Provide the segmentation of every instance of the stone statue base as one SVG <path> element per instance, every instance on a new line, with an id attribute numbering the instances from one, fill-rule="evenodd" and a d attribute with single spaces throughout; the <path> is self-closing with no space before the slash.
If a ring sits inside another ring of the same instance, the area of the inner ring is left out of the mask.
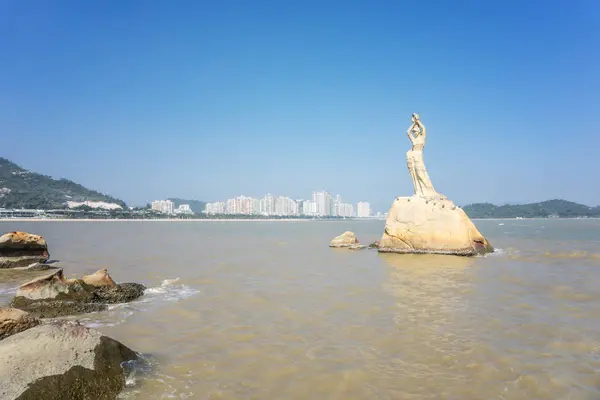
<path id="1" fill-rule="evenodd" d="M 471 256 L 491 252 L 493 248 L 486 239 L 478 230 L 463 210 L 442 195 L 438 194 L 436 196 L 428 197 L 417 196 L 396 198 L 388 214 L 384 233 L 380 242 L 379 252 L 407 253 L 426 253 Z"/>

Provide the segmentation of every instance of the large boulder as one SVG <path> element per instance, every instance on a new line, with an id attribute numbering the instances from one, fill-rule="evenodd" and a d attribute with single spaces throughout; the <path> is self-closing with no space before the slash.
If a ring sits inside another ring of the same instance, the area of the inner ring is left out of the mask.
<path id="1" fill-rule="evenodd" d="M 39 321 L 26 312 L 15 308 L 0 308 L 0 340 L 7 338 L 7 337 L 23 331 L 38 325 Z"/>
<path id="2" fill-rule="evenodd" d="M 26 267 L 35 263 L 45 263 L 49 257 L 46 241 L 40 236 L 22 232 L 15 231 L 0 236 L 0 268 Z"/>
<path id="3" fill-rule="evenodd" d="M 487 239 L 478 230 L 463 210 L 453 204 L 454 203 L 441 195 L 437 197 L 425 197 L 417 196 L 396 198 L 388 214 L 384 233 L 379 244 L 379 252 L 412 253 L 428 253 L 470 256 L 494 251 Z"/>
<path id="4" fill-rule="evenodd" d="M 8 400 L 60 400 L 83 399 L 114 400 L 125 385 L 125 377 L 121 364 L 138 358 L 135 352 L 117 341 L 76 322 L 56 321 L 51 323 L 40 325 L 8 337 L 0 342 L 0 398 Z"/>
<path id="5" fill-rule="evenodd" d="M 343 232 L 343 234 L 332 239 L 329 245 L 330 247 L 341 248 L 346 248 L 359 247 L 360 243 L 358 239 L 354 233 L 350 231 Z"/>
<path id="6" fill-rule="evenodd" d="M 65 279 L 62 269 L 57 269 L 51 273 L 34 279 L 20 286 L 10 306 L 32 313 L 35 317 L 47 318 L 105 310 L 108 304 L 122 303 L 131 301 L 143 295 L 146 286 L 135 283 L 116 284 L 106 270 L 101 270 L 92 275 L 79 279 Z"/>

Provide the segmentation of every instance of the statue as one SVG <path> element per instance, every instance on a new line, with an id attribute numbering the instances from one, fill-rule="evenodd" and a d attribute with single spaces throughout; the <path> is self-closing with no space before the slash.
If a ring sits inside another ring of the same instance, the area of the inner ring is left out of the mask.
<path id="1" fill-rule="evenodd" d="M 388 213 L 384 232 L 378 247 L 378 252 L 403 253 L 421 253 L 472 256 L 493 251 L 493 247 L 479 231 L 464 211 L 445 196 L 436 192 L 426 170 L 423 158 L 423 151 L 426 140 L 426 130 L 418 115 L 415 112 L 412 116 L 412 123 L 407 133 L 413 147 L 407 153 L 407 166 L 414 185 L 414 195 L 409 197 L 396 197 Z"/>
<path id="2" fill-rule="evenodd" d="M 432 197 L 438 195 L 434 188 L 426 170 L 423 157 L 423 151 L 426 139 L 426 129 L 420 120 L 418 114 L 412 113 L 412 124 L 406 132 L 412 144 L 412 149 L 407 152 L 407 164 L 409 172 L 413 181 L 415 195 L 425 197 Z"/>

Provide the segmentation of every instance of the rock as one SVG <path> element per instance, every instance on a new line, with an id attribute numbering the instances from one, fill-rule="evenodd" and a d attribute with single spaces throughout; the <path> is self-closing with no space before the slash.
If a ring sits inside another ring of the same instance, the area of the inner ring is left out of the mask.
<path id="1" fill-rule="evenodd" d="M 493 248 L 478 230 L 463 210 L 455 206 L 451 201 L 440 195 L 439 197 L 430 198 L 418 196 L 406 197 L 400 197 L 395 200 L 388 214 L 384 233 L 380 242 L 379 252 L 412 253 L 429 253 L 471 256 L 494 251 Z"/>
<path id="2" fill-rule="evenodd" d="M 134 300 L 142 296 L 146 288 L 144 285 L 137 283 L 123 283 L 117 285 L 114 287 L 105 286 L 101 287 L 97 287 L 94 293 L 95 298 L 100 302 L 113 304 L 129 302 Z"/>
<path id="3" fill-rule="evenodd" d="M 30 312 L 34 316 L 41 318 L 53 318 L 59 316 L 99 311 L 106 309 L 108 304 L 127 302 L 131 301 L 143 295 L 146 286 L 135 283 L 116 284 L 108 274 L 106 270 L 102 270 L 82 279 L 65 279 L 62 268 L 51 273 L 34 279 L 20 286 L 11 304 L 13 307 Z M 112 282 L 113 285 L 94 286 L 85 282 L 88 277 L 96 277 L 87 280 L 96 284 Z"/>
<path id="4" fill-rule="evenodd" d="M 51 323 L 40 325 L 11 336 L 0 342 L 0 398 L 8 400 L 16 399 L 23 400 L 95 399 L 102 400 L 115 399 L 125 385 L 125 377 L 121 365 L 138 358 L 136 353 L 116 340 L 108 337 L 93 329 L 83 326 L 76 322 L 56 321 Z"/>
<path id="5" fill-rule="evenodd" d="M 367 248 L 367 246 L 365 245 L 356 244 L 352 245 L 345 247 L 350 250 L 361 250 Z"/>
<path id="6" fill-rule="evenodd" d="M 93 286 L 103 286 L 116 287 L 117 285 L 108 273 L 107 269 L 102 269 L 93 274 L 83 277 L 83 281 L 87 284 Z"/>
<path id="7" fill-rule="evenodd" d="M 0 236 L 0 268 L 26 267 L 34 263 L 43 263 L 48 260 L 49 256 L 46 241 L 40 236 L 22 232 L 11 232 Z"/>
<path id="8" fill-rule="evenodd" d="M 51 269 L 57 269 L 58 267 L 51 265 L 53 264 L 36 262 L 24 267 L 17 267 L 11 268 L 15 270 L 30 271 L 39 271 Z"/>
<path id="9" fill-rule="evenodd" d="M 347 248 L 361 244 L 358 239 L 354 233 L 350 231 L 345 231 L 342 235 L 338 236 L 331 241 L 329 246 L 337 248 Z"/>
<path id="10" fill-rule="evenodd" d="M 71 299 L 79 295 L 86 296 L 87 294 L 81 283 L 75 280 L 71 281 L 65 280 L 62 268 L 60 268 L 49 274 L 38 277 L 21 285 L 16 293 L 17 297 L 24 297 L 32 300 L 45 299 L 54 299 L 59 297 Z M 88 301 L 90 298 L 86 298 Z"/>
<path id="11" fill-rule="evenodd" d="M 15 308 L 0 308 L 0 341 L 10 336 L 28 329 L 38 325 L 39 321 L 26 312 Z"/>
<path id="12" fill-rule="evenodd" d="M 368 248 L 371 249 L 378 249 L 380 246 L 380 242 L 378 241 L 374 241 L 373 243 L 369 244 Z"/>

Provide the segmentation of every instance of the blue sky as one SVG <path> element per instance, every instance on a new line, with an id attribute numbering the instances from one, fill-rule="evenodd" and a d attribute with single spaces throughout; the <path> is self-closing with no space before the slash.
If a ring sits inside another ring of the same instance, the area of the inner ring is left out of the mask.
<path id="1" fill-rule="evenodd" d="M 313 190 L 325 189 L 350 201 L 368 200 L 383 212 L 395 196 L 413 194 L 404 158 L 409 145 L 405 132 L 412 112 L 419 112 L 428 130 L 425 161 L 436 189 L 457 202 L 525 202 L 559 198 L 600 205 L 600 27 L 600 1 L 300 1 L 61 1 L 0 0 L 0 154 L 31 170 L 70 179 L 138 205 L 164 196 L 216 201 L 241 194 L 260 197 L 268 192 L 306 199 Z"/>

